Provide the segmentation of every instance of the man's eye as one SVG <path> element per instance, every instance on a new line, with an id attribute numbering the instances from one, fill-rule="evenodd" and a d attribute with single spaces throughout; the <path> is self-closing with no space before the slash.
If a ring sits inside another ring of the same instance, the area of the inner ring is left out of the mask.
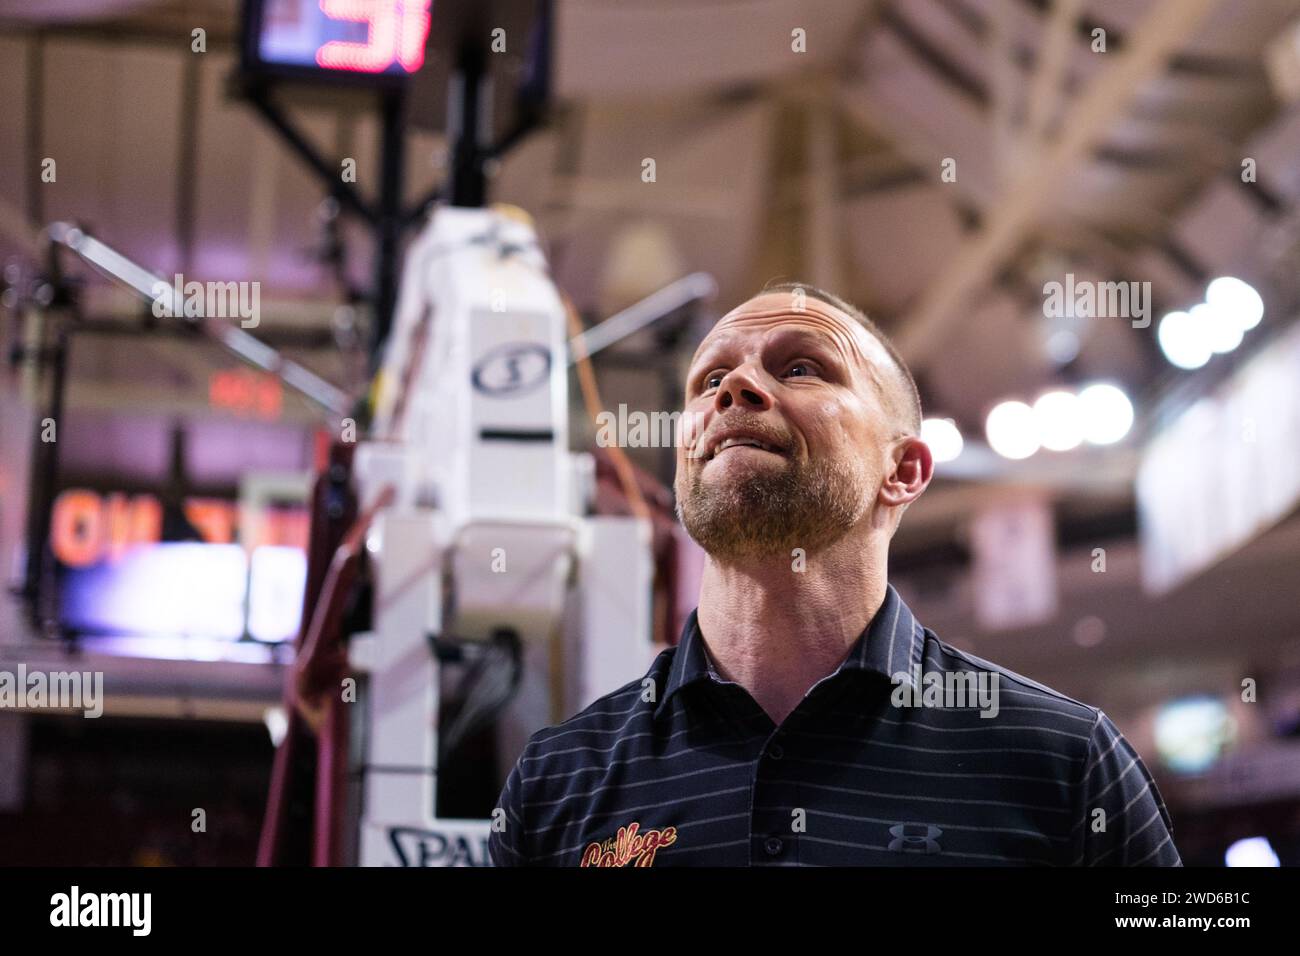
<path id="1" fill-rule="evenodd" d="M 706 390 L 719 387 L 723 377 L 721 374 L 712 374 L 706 377 L 704 386 Z"/>
<path id="2" fill-rule="evenodd" d="M 788 368 L 786 375 L 791 376 L 800 377 L 815 374 L 815 369 L 809 363 L 795 363 Z"/>

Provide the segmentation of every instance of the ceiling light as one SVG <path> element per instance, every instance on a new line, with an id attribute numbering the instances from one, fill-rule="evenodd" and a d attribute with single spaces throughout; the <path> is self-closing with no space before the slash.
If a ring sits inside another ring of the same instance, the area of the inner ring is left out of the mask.
<path id="1" fill-rule="evenodd" d="M 1256 327 L 1262 319 L 1264 311 L 1263 301 L 1259 294 L 1251 285 L 1235 277 L 1225 276 L 1213 280 L 1207 287 L 1205 299 L 1207 303 L 1223 313 L 1244 332 Z"/>
<path id="2" fill-rule="evenodd" d="M 922 422 L 920 437 L 930 449 L 933 459 L 936 463 L 950 461 L 958 457 L 963 447 L 963 438 L 952 418 L 927 418 Z"/>
<path id="3" fill-rule="evenodd" d="M 1106 445 L 1118 442 L 1127 435 L 1134 421 L 1134 409 L 1130 400 L 1123 390 L 1112 384 L 1097 383 L 1084 388 L 1078 397 L 1085 441 L 1093 444 Z"/>
<path id="4" fill-rule="evenodd" d="M 1033 410 L 1025 403 L 1018 401 L 1005 401 L 992 408 L 986 420 L 986 436 L 989 444 L 995 452 L 1006 458 L 1016 460 L 1030 457 L 1040 446 L 1037 427 Z"/>
<path id="5" fill-rule="evenodd" d="M 1157 332 L 1158 342 L 1167 359 L 1177 367 L 1189 370 L 1200 368 L 1206 364 L 1213 353 L 1206 334 L 1198 327 L 1204 323 L 1199 322 L 1186 312 L 1176 311 L 1168 314 L 1161 320 Z"/>
<path id="6" fill-rule="evenodd" d="M 1071 392 L 1060 390 L 1045 393 L 1034 403 L 1033 412 L 1039 440 L 1044 448 L 1055 451 L 1066 451 L 1076 447 L 1083 442 L 1083 423 L 1078 397 Z"/>

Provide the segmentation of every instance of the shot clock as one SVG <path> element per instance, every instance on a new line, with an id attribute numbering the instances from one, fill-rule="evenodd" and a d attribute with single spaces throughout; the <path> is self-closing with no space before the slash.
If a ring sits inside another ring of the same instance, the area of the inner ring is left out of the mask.
<path id="1" fill-rule="evenodd" d="M 396 85 L 422 67 L 430 25 L 432 0 L 246 0 L 243 33 L 243 70 L 248 74 L 361 85 Z"/>

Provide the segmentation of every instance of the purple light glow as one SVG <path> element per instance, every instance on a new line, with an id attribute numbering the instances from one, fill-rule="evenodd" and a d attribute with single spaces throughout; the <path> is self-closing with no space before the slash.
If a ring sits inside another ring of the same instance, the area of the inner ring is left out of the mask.
<path id="1" fill-rule="evenodd" d="M 164 543 L 131 550 L 117 564 L 67 570 L 62 590 L 62 619 L 68 626 L 98 634 L 170 640 L 206 639 L 231 642 L 244 636 L 246 600 L 249 634 L 260 641 L 274 642 L 292 638 L 297 632 L 306 575 L 306 559 L 301 549 L 266 545 L 253 551 L 251 587 L 245 550 L 234 544 Z M 202 651 L 198 646 L 184 653 L 187 658 Z"/>

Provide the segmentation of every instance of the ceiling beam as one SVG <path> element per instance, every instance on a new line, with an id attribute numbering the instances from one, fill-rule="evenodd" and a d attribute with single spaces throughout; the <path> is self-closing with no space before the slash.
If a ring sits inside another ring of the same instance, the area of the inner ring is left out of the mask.
<path id="1" fill-rule="evenodd" d="M 997 186 L 1003 189 L 1013 178 L 1016 154 L 1024 152 L 1023 131 L 1017 130 L 1015 120 L 1017 95 L 1021 84 L 1020 71 L 1013 59 L 1010 32 L 1010 5 L 1017 0 L 995 0 L 989 19 L 989 28 L 986 38 L 986 48 L 991 64 L 990 104 L 989 115 L 991 124 Z"/>
<path id="2" fill-rule="evenodd" d="M 1125 111 L 1143 85 L 1162 71 L 1168 59 L 1191 35 L 1220 0 L 1162 0 L 1131 34 L 1124 51 L 1114 54 L 1115 62 L 1089 85 L 1063 119 L 1060 132 L 1040 154 L 1029 158 L 1023 171 L 1005 191 L 1002 201 L 993 203 L 981 227 L 972 236 L 902 324 L 896 340 L 909 362 L 922 367 L 940 342 L 948 326 L 963 314 L 962 306 L 997 271 L 1031 233 L 1037 219 L 1068 181 L 1069 172 L 1100 142 L 1116 117 Z"/>
<path id="3" fill-rule="evenodd" d="M 1072 48 L 1075 28 L 1082 0 L 1055 0 L 1045 28 L 1046 34 L 1028 95 L 1026 131 L 1032 143 L 1039 144 L 1045 140 L 1051 117 L 1060 100 L 1067 62 Z"/>

